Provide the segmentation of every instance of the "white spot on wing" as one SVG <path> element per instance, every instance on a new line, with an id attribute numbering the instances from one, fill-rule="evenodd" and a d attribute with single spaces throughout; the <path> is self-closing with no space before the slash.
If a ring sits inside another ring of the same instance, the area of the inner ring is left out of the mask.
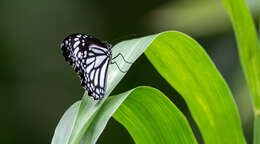
<path id="1" fill-rule="evenodd" d="M 95 78 L 94 81 L 95 86 L 99 85 L 98 84 L 98 78 L 100 69 L 99 68 L 96 72 Z"/>
<path id="2" fill-rule="evenodd" d="M 105 54 L 103 51 L 98 49 L 92 48 L 92 51 L 97 54 Z"/>
<path id="3" fill-rule="evenodd" d="M 96 89 L 96 93 L 99 95 L 100 94 L 100 90 L 98 89 Z"/>
<path id="4" fill-rule="evenodd" d="M 92 64 L 88 66 L 86 70 L 87 72 L 88 74 L 92 68 L 93 70 L 94 64 L 93 62 Z"/>
<path id="5" fill-rule="evenodd" d="M 93 80 L 94 80 L 94 76 L 95 70 L 92 70 L 90 74 L 90 79 Z"/>
<path id="6" fill-rule="evenodd" d="M 78 41 L 74 43 L 73 47 L 76 48 L 80 43 L 80 41 Z"/>
<path id="7" fill-rule="evenodd" d="M 79 48 L 76 48 L 74 51 L 74 55 L 78 55 L 77 54 L 79 50 Z"/>
<path id="8" fill-rule="evenodd" d="M 94 53 L 90 52 L 88 55 L 90 56 L 94 56 Z"/>
<path id="9" fill-rule="evenodd" d="M 108 51 L 108 49 L 104 47 L 94 46 L 93 49 L 97 48 L 103 50 L 104 51 Z"/>
<path id="10" fill-rule="evenodd" d="M 105 83 L 105 78 L 107 66 L 108 62 L 108 58 L 104 64 L 101 69 L 100 80 L 100 86 L 103 87 L 104 87 Z"/>
<path id="11" fill-rule="evenodd" d="M 87 65 L 93 62 L 95 58 L 93 56 L 92 58 L 88 58 L 87 61 Z"/>
<path id="12" fill-rule="evenodd" d="M 107 56 L 105 55 L 101 55 L 103 56 L 97 56 L 96 59 L 95 64 L 95 68 L 100 66 L 100 64 L 106 60 Z"/>

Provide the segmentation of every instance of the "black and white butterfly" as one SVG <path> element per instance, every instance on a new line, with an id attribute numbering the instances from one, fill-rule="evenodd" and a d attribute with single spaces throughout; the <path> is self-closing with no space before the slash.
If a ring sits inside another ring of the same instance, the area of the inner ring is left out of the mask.
<path id="1" fill-rule="evenodd" d="M 81 34 L 73 34 L 64 39 L 61 45 L 62 52 L 65 59 L 68 63 L 72 66 L 79 76 L 81 81 L 81 85 L 84 89 L 88 91 L 88 95 L 93 97 L 96 100 L 102 99 L 105 95 L 106 85 L 107 73 L 109 64 L 113 64 L 112 59 L 112 45 L 106 42 L 102 42 L 90 35 L 86 34 Z M 120 52 L 115 58 L 120 55 L 123 57 Z M 123 72 L 125 71 L 118 69 Z M 118 67 L 117 63 L 115 63 L 117 66 Z M 128 63 L 132 63 L 125 61 Z"/>

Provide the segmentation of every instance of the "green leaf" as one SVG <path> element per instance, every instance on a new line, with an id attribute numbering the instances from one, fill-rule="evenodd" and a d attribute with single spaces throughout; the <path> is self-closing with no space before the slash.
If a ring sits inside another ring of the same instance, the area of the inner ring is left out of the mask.
<path id="1" fill-rule="evenodd" d="M 129 91 L 128 91 L 117 96 L 109 97 L 104 103 L 101 107 L 99 111 L 97 111 L 97 113 L 94 118 L 93 121 L 86 131 L 86 132 L 82 138 L 81 140 L 81 144 L 95 144 L 105 127 L 107 123 L 112 116 L 115 111 L 117 110 L 120 105 L 127 97 L 134 89 Z"/>
<path id="2" fill-rule="evenodd" d="M 88 96 L 86 92 L 83 97 L 81 102 L 74 105 L 70 108 L 78 106 L 77 107 L 78 112 L 74 110 L 77 108 L 69 109 L 67 110 L 62 118 L 59 123 L 55 130 L 55 133 L 52 140 L 52 144 L 78 144 L 93 120 L 97 112 L 102 105 L 104 103 L 108 96 L 123 77 L 125 73 L 120 72 L 116 65 L 110 65 L 108 71 L 107 87 L 106 92 L 105 98 L 100 101 L 96 101 L 92 98 Z M 147 36 L 149 37 L 142 38 L 132 41 L 121 42 L 113 47 L 113 54 L 114 56 L 120 53 L 123 55 L 126 60 L 133 62 L 141 55 L 148 46 L 152 40 L 153 40 L 154 36 Z M 131 65 L 128 64 L 123 61 L 119 56 L 116 60 L 119 67 L 125 71 L 129 69 Z M 134 45 L 140 45 L 137 50 Z M 141 43 L 137 42 L 141 40 Z M 132 47 L 128 45 L 133 45 Z"/>
<path id="3" fill-rule="evenodd" d="M 77 115 L 76 115 L 77 113 L 81 102 L 79 101 L 75 103 L 64 113 L 64 114 L 58 124 L 55 130 L 54 136 L 52 140 L 52 144 L 64 144 L 68 143 L 69 138 L 71 134 L 71 130 L 73 127 L 75 119 Z"/>
<path id="4" fill-rule="evenodd" d="M 259 137 L 260 133 L 260 113 L 259 113 L 255 115 L 254 124 L 254 144 L 260 144 L 260 135 Z"/>
<path id="5" fill-rule="evenodd" d="M 186 101 L 191 112 L 200 129 L 206 144 L 207 143 L 245 143 L 237 111 L 229 89 L 221 76 L 216 69 L 214 65 L 200 46 L 193 40 L 182 33 L 172 31 L 174 32 L 165 32 L 154 35 L 132 40 L 124 41 L 116 45 L 113 49 L 113 56 L 120 52 L 121 52 L 127 60 L 133 62 L 144 52 L 146 48 L 149 48 L 147 52 L 148 57 L 158 70 L 169 82 L 173 87 L 179 91 Z M 85 94 L 80 104 L 78 104 L 78 111 L 71 114 L 71 118 L 65 118 L 70 116 L 69 115 L 63 116 L 57 128 L 56 128 L 52 143 L 55 144 L 66 142 L 70 144 L 78 144 L 82 138 L 81 143 L 89 142 L 94 143 L 103 130 L 111 114 L 115 109 L 111 109 L 105 112 L 104 108 L 109 109 L 106 105 L 106 101 L 107 97 L 115 87 L 124 75 L 113 64 L 109 68 L 107 84 L 107 90 L 105 98 L 101 101 L 95 101 Z M 130 129 L 126 123 L 122 115 L 121 120 L 117 117 L 120 122 L 127 128 L 136 141 L 141 142 L 140 136 L 134 135 L 132 131 L 140 131 L 137 129 Z M 118 62 L 120 68 L 127 70 L 130 66 L 118 57 L 116 61 Z M 71 128 L 66 131 L 62 131 L 63 126 Z M 154 131 L 146 131 L 146 133 L 153 135 Z M 65 113 L 72 113 L 70 108 L 69 110 Z M 176 138 L 181 135 L 176 134 Z M 147 139 L 150 135 L 146 135 Z M 143 103 L 148 105 L 150 103 Z M 115 105 L 116 107 L 120 105 Z"/>
<path id="6" fill-rule="evenodd" d="M 116 96 L 112 96 L 108 98 L 97 113 L 91 125 L 87 130 L 85 135 L 83 137 L 81 144 L 94 144 L 99 136 L 103 130 L 106 124 L 114 112 L 116 111 L 113 117 L 123 125 L 129 132 L 133 138 L 136 143 L 142 144 L 147 143 L 151 144 L 166 143 L 178 143 L 189 144 L 196 143 L 195 138 L 187 121 L 184 116 L 170 100 L 162 93 L 158 90 L 148 87 L 139 87 L 134 89 Z"/>
<path id="7" fill-rule="evenodd" d="M 153 88 L 145 87 L 141 87 L 134 90 L 120 106 L 119 108 L 113 116 L 116 120 L 120 122 L 129 132 L 134 139 L 135 143 L 142 144 L 146 143 L 153 144 L 163 143 L 165 144 L 176 143 L 185 144 L 185 143 L 189 144 L 196 143 L 196 141 L 185 117 L 171 101 L 162 93 L 160 91 Z"/>
<path id="8" fill-rule="evenodd" d="M 253 102 L 254 108 L 255 117 L 254 126 L 254 143 L 256 144 L 260 144 L 260 49 L 258 40 L 257 36 L 257 32 L 252 18 L 246 4 L 243 0 L 235 0 L 237 1 L 229 0 L 222 0 L 222 1 L 227 12 L 231 20 L 234 30 L 236 37 L 240 59 L 241 64 L 250 90 Z"/>
<path id="9" fill-rule="evenodd" d="M 253 20 L 247 7 L 244 1 L 245 0 L 222 0 L 222 1 L 227 12 L 231 20 L 233 26 L 237 41 L 240 58 L 240 61 L 248 83 L 249 85 L 250 90 L 253 97 L 254 106 L 256 110 L 260 110 L 260 50 L 259 48 L 257 34 Z"/>
<path id="10" fill-rule="evenodd" d="M 185 100 L 193 117 L 199 128 L 204 139 L 205 143 L 211 144 L 216 143 L 245 143 L 243 135 L 240 121 L 236 106 L 233 99 L 230 91 L 226 83 L 207 54 L 196 41 L 181 33 L 177 32 L 166 32 L 158 36 L 148 48 L 145 53 L 150 61 L 161 75 L 168 81 L 170 85 L 178 91 Z"/>
<path id="11" fill-rule="evenodd" d="M 118 109 L 114 117 L 125 126 L 133 137 L 136 143 L 142 143 L 146 142 L 153 143 L 163 142 L 168 143 L 185 143 L 189 144 L 196 143 L 195 138 L 187 121 L 184 116 L 170 100 L 162 93 L 158 90 L 148 87 L 139 87 L 115 96 L 109 97 L 102 105 L 95 115 L 80 142 L 80 144 L 95 144 L 98 138 L 102 132 L 110 118 L 111 118 L 114 112 Z M 71 127 L 71 123 L 75 117 L 76 112 L 80 106 L 80 102 L 77 102 L 69 108 L 62 118 L 59 124 L 56 129 L 54 138 L 52 142 L 53 144 L 60 143 L 67 143 L 67 138 L 65 137 L 69 135 L 69 131 Z M 133 122 L 135 125 L 133 128 Z M 125 119 L 128 117 L 127 121 Z"/>

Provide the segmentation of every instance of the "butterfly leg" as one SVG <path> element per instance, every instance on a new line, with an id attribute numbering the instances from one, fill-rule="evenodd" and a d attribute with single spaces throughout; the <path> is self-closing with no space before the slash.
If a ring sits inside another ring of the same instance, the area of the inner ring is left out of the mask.
<path id="1" fill-rule="evenodd" d="M 110 50 L 112 48 L 112 44 L 111 44 L 107 41 L 102 41 L 102 43 L 104 43 Z"/>
<path id="2" fill-rule="evenodd" d="M 127 71 L 125 71 L 121 70 L 121 69 L 115 61 L 113 63 L 111 60 L 111 64 L 116 64 L 116 65 L 120 72 L 125 73 L 127 73 Z"/>
<path id="3" fill-rule="evenodd" d="M 121 53 L 119 53 L 114 57 L 113 56 L 112 60 L 116 59 L 118 56 L 121 56 L 125 62 L 129 64 L 133 64 L 133 62 L 131 62 L 127 61 Z"/>

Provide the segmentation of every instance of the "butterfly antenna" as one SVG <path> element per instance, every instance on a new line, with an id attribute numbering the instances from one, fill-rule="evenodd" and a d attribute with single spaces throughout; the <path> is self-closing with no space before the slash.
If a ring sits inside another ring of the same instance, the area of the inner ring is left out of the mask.
<path id="1" fill-rule="evenodd" d="M 112 60 L 116 59 L 118 56 L 121 56 L 125 62 L 129 64 L 133 64 L 133 62 L 130 62 L 126 60 L 122 54 L 123 53 L 118 53 L 114 58 L 113 56 Z"/>
<path id="2" fill-rule="evenodd" d="M 112 62 L 111 60 L 111 64 L 116 64 L 116 65 L 120 72 L 125 73 L 127 73 L 127 71 L 125 71 L 121 70 L 121 69 L 116 62 Z"/>

